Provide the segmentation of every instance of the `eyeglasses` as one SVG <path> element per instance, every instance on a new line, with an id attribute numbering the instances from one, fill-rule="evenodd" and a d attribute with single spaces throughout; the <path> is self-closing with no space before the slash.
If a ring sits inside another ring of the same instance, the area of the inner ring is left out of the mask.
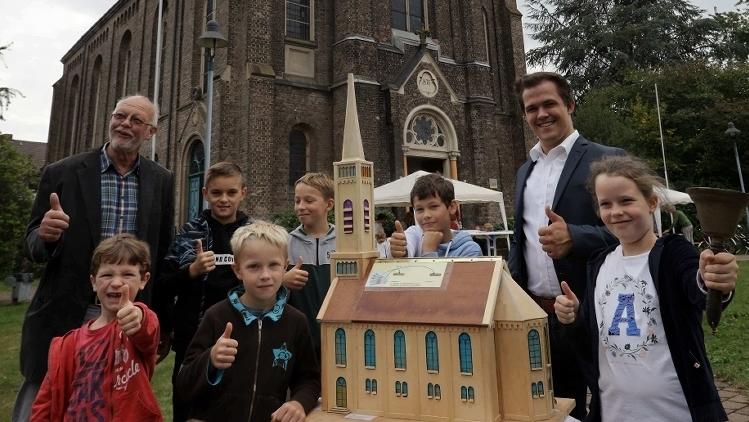
<path id="1" fill-rule="evenodd" d="M 145 125 L 153 127 L 155 126 L 146 122 L 140 118 L 134 115 L 128 115 L 120 112 L 116 112 L 111 115 L 113 119 L 117 122 L 123 122 L 129 118 L 131 125 L 135 127 L 141 127 Z"/>

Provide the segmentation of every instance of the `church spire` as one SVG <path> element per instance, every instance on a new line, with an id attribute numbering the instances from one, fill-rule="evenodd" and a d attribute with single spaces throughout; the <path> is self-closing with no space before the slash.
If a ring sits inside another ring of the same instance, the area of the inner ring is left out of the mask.
<path id="1" fill-rule="evenodd" d="M 345 121 L 343 136 L 342 161 L 350 159 L 359 159 L 364 160 L 364 155 L 358 119 L 354 79 L 353 74 L 349 73 L 347 79 L 347 101 Z"/>

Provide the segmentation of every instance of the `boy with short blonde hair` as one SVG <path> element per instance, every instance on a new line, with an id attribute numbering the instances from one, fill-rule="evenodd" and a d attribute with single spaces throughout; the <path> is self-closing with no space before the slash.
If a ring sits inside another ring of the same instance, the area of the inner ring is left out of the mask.
<path id="1" fill-rule="evenodd" d="M 329 223 L 327 218 L 334 205 L 334 182 L 324 173 L 308 173 L 298 179 L 295 185 L 294 210 L 301 224 L 290 233 L 288 255 L 292 265 L 284 277 L 284 285 L 291 290 L 290 304 L 303 312 L 306 316 L 315 347 L 317 357 L 321 356 L 319 325 L 316 318 L 330 285 L 330 255 L 335 252 L 336 244 L 335 240 L 336 236 L 334 225 Z"/>
<path id="2" fill-rule="evenodd" d="M 233 270 L 243 284 L 230 292 L 227 298 L 208 309 L 189 348 L 177 378 L 177 389 L 182 399 L 192 403 L 191 417 L 207 421 L 255 420 L 260 421 L 303 421 L 306 415 L 316 406 L 320 391 L 320 372 L 305 317 L 302 313 L 287 304 L 288 290 L 281 285 L 288 259 L 287 254 L 288 235 L 282 227 L 266 222 L 259 221 L 238 229 L 230 241 L 235 258 Z M 291 398 L 286 401 L 288 389 Z"/>
<path id="3" fill-rule="evenodd" d="M 48 370 L 32 408 L 31 421 L 96 420 L 112 421 L 121 420 L 161 421 L 162 417 L 150 385 L 150 380 L 154 370 L 159 336 L 159 327 L 156 315 L 143 303 L 131 301 L 150 279 L 149 267 L 150 257 L 148 245 L 129 234 L 121 234 L 103 240 L 94 251 L 91 262 L 90 279 L 101 306 L 101 316 L 60 337 L 54 338 L 50 347 Z M 137 395 L 141 400 L 132 399 Z"/>

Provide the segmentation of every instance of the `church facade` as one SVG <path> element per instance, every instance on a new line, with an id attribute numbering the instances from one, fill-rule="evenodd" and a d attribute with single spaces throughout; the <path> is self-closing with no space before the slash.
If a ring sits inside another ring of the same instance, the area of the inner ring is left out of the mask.
<path id="1" fill-rule="evenodd" d="M 227 0 L 163 0 L 161 45 L 157 43 L 158 0 L 120 0 L 63 56 L 64 72 L 54 86 L 49 136 L 48 163 L 106 143 L 109 114 L 119 97 L 139 92 L 152 98 L 155 86 L 159 85 L 159 126 L 154 151 L 158 162 L 176 173 L 176 221 L 181 224 L 202 207 L 199 194 L 203 168 L 206 115 L 207 53 L 196 44 L 208 20 L 217 20 L 229 46 L 216 50 L 210 161 L 232 160 L 243 168 L 249 192 L 245 207 L 250 216 L 265 217 L 292 206 L 294 180 L 309 170 L 332 174 L 334 162 L 340 159 L 346 100 L 346 74 L 354 73 L 364 154 L 378 166 L 374 184 L 380 185 L 417 170 L 437 171 L 454 178 L 505 192 L 505 198 L 512 198 L 515 169 L 525 160 L 528 141 L 513 86 L 515 78 L 525 72 L 521 19 L 514 0 L 345 0 Z M 477 223 L 496 219 L 499 210 L 485 206 L 467 214 Z M 156 49 L 161 49 L 160 71 L 157 77 Z M 150 157 L 151 143 L 145 143 L 142 153 Z"/>

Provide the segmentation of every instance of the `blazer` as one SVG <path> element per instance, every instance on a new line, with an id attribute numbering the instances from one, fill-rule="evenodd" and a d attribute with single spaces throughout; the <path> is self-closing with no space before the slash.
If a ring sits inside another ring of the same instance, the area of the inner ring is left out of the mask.
<path id="1" fill-rule="evenodd" d="M 557 185 L 551 210 L 565 219 L 572 239 L 572 248 L 569 254 L 563 258 L 554 260 L 554 267 L 559 281 L 566 281 L 579 298 L 586 286 L 586 271 L 587 259 L 592 252 L 603 247 L 619 243 L 617 239 L 607 230 L 596 212 L 591 193 L 587 189 L 591 163 L 604 156 L 613 155 L 626 155 L 625 151 L 619 148 L 609 147 L 592 142 L 579 135 L 568 156 Z M 527 291 L 528 276 L 524 252 L 525 242 L 523 204 L 524 192 L 527 180 L 536 163 L 529 159 L 517 171 L 514 201 L 515 209 L 515 227 L 508 258 L 508 263 L 511 274 L 517 283 Z"/>
<path id="2" fill-rule="evenodd" d="M 100 149 L 75 155 L 49 165 L 43 172 L 27 229 L 25 240 L 28 254 L 34 262 L 47 262 L 38 288 L 26 313 L 23 325 L 20 356 L 22 373 L 28 381 L 41 382 L 47 370 L 47 356 L 51 339 L 81 326 L 88 305 L 93 303 L 94 294 L 89 276 L 90 260 L 94 249 L 101 240 L 101 178 Z M 168 250 L 173 232 L 174 202 L 173 173 L 141 155 L 140 160 L 137 223 L 137 237 L 150 245 L 152 281 L 155 277 L 160 263 Z M 57 242 L 50 244 L 39 238 L 38 230 L 45 213 L 49 210 L 49 196 L 53 191 L 59 196 L 62 208 L 70 218 L 69 227 Z M 150 305 L 151 290 L 149 282 L 138 296 L 138 300 Z"/>

